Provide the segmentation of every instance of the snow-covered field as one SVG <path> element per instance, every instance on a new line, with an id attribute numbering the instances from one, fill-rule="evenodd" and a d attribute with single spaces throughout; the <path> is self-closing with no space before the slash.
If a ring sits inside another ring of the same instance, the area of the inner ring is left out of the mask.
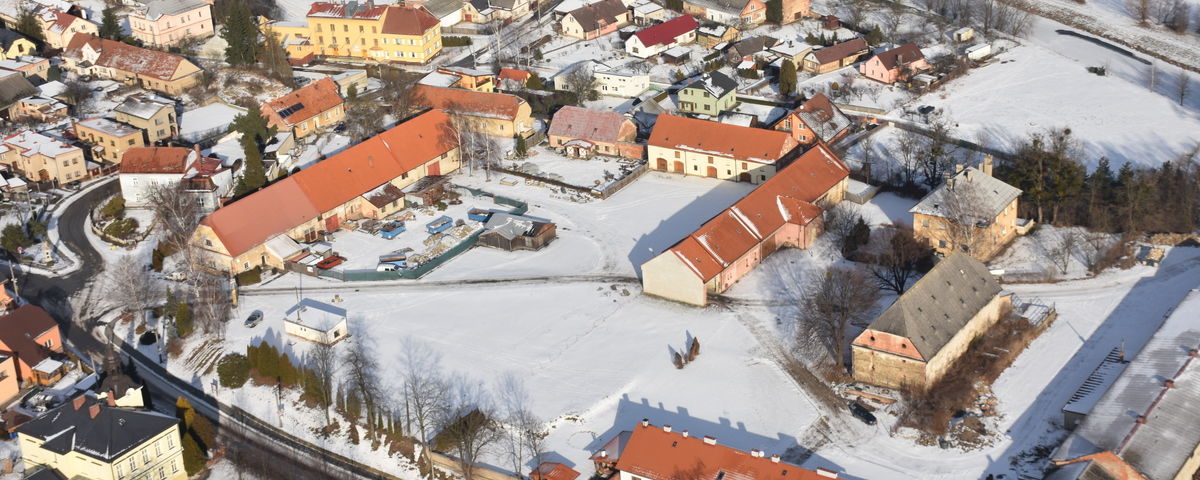
<path id="1" fill-rule="evenodd" d="M 1181 107 L 1174 93 L 1178 69 L 1162 66 L 1157 91 L 1151 91 L 1146 85 L 1148 66 L 1083 40 L 1057 34 L 1053 30 L 1066 27 L 1054 22 L 1038 18 L 1032 37 L 1026 43 L 997 56 L 995 62 L 951 83 L 943 90 L 919 100 L 944 110 L 949 119 L 957 126 L 954 135 L 1001 148 L 1012 148 L 1031 134 L 1053 128 L 1070 128 L 1073 136 L 1082 143 L 1082 158 L 1090 167 L 1105 156 L 1116 166 L 1128 162 L 1143 166 L 1156 166 L 1194 148 L 1200 140 L 1200 95 L 1191 94 Z M 1085 67 L 1107 65 L 1109 74 L 1103 77 L 1089 73 Z"/>

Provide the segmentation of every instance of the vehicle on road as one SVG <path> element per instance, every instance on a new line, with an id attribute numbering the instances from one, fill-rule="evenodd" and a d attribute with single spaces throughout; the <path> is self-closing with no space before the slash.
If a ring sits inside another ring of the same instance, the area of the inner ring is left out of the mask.
<path id="1" fill-rule="evenodd" d="M 849 402 L 849 409 L 853 415 L 869 425 L 875 425 L 877 421 L 876 417 L 862 405 L 855 401 Z"/>
<path id="2" fill-rule="evenodd" d="M 260 310 L 254 310 L 246 320 L 244 324 L 247 328 L 252 328 L 258 325 L 262 321 L 263 317 L 263 312 Z"/>

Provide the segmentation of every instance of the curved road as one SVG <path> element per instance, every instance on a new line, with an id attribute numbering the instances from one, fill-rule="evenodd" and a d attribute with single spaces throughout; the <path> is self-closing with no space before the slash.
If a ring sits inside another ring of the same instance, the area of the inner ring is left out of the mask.
<path id="1" fill-rule="evenodd" d="M 58 220 L 57 227 L 61 241 L 80 260 L 80 268 L 64 276 L 49 277 L 26 271 L 16 274 L 22 297 L 46 310 L 58 322 L 69 346 L 97 361 L 112 347 L 91 335 L 101 315 L 97 312 L 76 311 L 70 297 L 85 290 L 103 271 L 104 259 L 89 241 L 85 232 L 89 210 L 103 199 L 117 192 L 119 183 L 110 180 L 107 184 L 86 192 L 65 208 Z M 288 471 L 289 478 L 300 480 L 322 480 L 332 478 L 368 478 L 361 474 L 336 467 L 326 460 L 319 459 L 308 446 L 296 445 L 294 440 L 273 433 L 256 424 L 255 419 L 236 421 L 222 415 L 212 406 L 213 398 L 191 399 L 198 412 L 213 421 L 228 449 L 238 451 L 230 455 L 240 459 L 252 469 L 266 466 L 275 471 Z M 152 370 L 138 367 L 138 374 L 145 385 L 151 408 L 173 415 L 175 399 L 181 395 L 192 397 Z"/>

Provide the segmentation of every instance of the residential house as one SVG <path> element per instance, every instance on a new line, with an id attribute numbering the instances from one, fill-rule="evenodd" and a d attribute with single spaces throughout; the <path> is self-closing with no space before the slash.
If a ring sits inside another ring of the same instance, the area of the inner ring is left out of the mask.
<path id="1" fill-rule="evenodd" d="M 698 44 L 707 49 L 714 49 L 719 45 L 734 42 L 739 38 L 740 32 L 736 27 L 727 25 L 717 24 L 710 24 L 699 27 L 698 32 Z"/>
<path id="2" fill-rule="evenodd" d="M 468 128 L 490 135 L 508 138 L 518 134 L 527 137 L 532 134 L 531 106 L 523 99 L 510 94 L 477 92 L 453 88 L 443 88 L 420 85 L 412 88 L 413 102 L 422 107 L 439 109 L 459 115 L 469 120 Z"/>
<path id="3" fill-rule="evenodd" d="M 446 66 L 437 68 L 436 72 L 446 75 L 451 75 L 457 77 L 457 79 L 452 86 L 459 88 L 475 91 L 490 93 L 494 91 L 497 82 L 495 73 L 488 71 L 465 67 L 451 66 Z"/>
<path id="4" fill-rule="evenodd" d="M 451 27 L 463 21 L 464 6 L 467 3 L 462 0 L 415 0 L 413 1 L 405 1 L 404 5 L 410 7 L 423 7 L 439 20 L 440 26 L 443 28 Z"/>
<path id="5" fill-rule="evenodd" d="M 723 111 L 733 108 L 738 102 L 736 95 L 738 85 L 735 80 L 718 71 L 713 71 L 700 76 L 678 92 L 678 110 L 682 112 L 714 116 Z"/>
<path id="6" fill-rule="evenodd" d="M 805 56 L 802 66 L 802 71 L 818 74 L 822 74 L 854 64 L 861 57 L 869 52 L 868 45 L 863 38 L 859 37 L 848 41 L 839 43 L 828 47 L 815 48 Z"/>
<path id="7" fill-rule="evenodd" d="M 76 137 L 92 146 L 93 159 L 106 161 L 115 164 L 120 163 L 124 152 L 130 148 L 146 146 L 142 131 L 133 127 L 102 116 L 74 121 L 74 131 Z"/>
<path id="8" fill-rule="evenodd" d="M 635 4 L 632 9 L 635 24 L 641 26 L 648 26 L 667 21 L 667 13 L 665 8 L 659 4 L 649 1 L 645 1 L 647 2 Z"/>
<path id="9" fill-rule="evenodd" d="M 209 146 L 218 137 L 226 133 L 230 125 L 237 116 L 245 114 L 247 109 L 233 105 L 218 100 L 206 105 L 182 112 L 179 118 L 179 138 L 189 143 L 203 143 Z"/>
<path id="10" fill-rule="evenodd" d="M 441 51 L 441 21 L 422 6 L 393 6 L 354 2 L 339 3 L 313 2 L 310 7 L 304 23 L 270 22 L 263 25 L 262 30 L 277 34 L 291 59 L 305 59 L 313 56 L 330 57 L 358 58 L 384 62 L 419 64 L 427 63 Z"/>
<path id="11" fill-rule="evenodd" d="M 590 40 L 616 31 L 632 22 L 632 14 L 626 5 L 620 0 L 601 0 L 573 10 L 564 15 L 559 24 L 562 34 L 571 37 L 586 40 Z"/>
<path id="12" fill-rule="evenodd" d="M 34 54 L 37 50 L 37 45 L 27 37 L 15 31 L 4 28 L 0 28 L 0 60 L 6 60 Z"/>
<path id="13" fill-rule="evenodd" d="M 18 72 L 6 71 L 0 71 L 0 110 L 7 114 L 8 118 L 13 119 L 17 119 L 22 117 L 21 109 L 18 105 L 19 101 L 38 95 L 39 91 L 25 76 Z"/>
<path id="14" fill-rule="evenodd" d="M 339 86 L 330 78 L 323 78 L 273 100 L 263 105 L 262 112 L 269 126 L 293 132 L 296 138 L 302 138 L 339 123 L 345 118 L 345 103 L 339 92 Z"/>
<path id="15" fill-rule="evenodd" d="M 516 91 L 525 88 L 532 75 L 529 71 L 509 68 L 501 68 L 497 76 L 498 88 L 503 91 Z"/>
<path id="16" fill-rule="evenodd" d="M 189 194 L 195 197 L 205 212 L 211 212 L 220 205 L 220 199 L 231 196 L 234 185 L 232 170 L 224 165 L 220 159 L 207 157 L 201 154 L 199 145 L 190 149 L 182 147 L 136 147 L 126 151 L 120 164 L 118 176 L 122 195 L 128 207 L 137 208 L 149 206 L 154 188 L 163 187 L 172 188 L 181 187 Z"/>
<path id="17" fill-rule="evenodd" d="M 533 468 L 529 474 L 529 480 L 574 480 L 581 474 L 573 469 L 564 464 L 556 462 L 542 462 Z"/>
<path id="18" fill-rule="evenodd" d="M 62 378 L 67 369 L 61 334 L 57 323 L 40 307 L 26 304 L 0 316 L 0 357 L 5 357 L 0 363 L 0 369 L 4 369 L 4 364 L 10 359 L 14 360 L 12 366 L 15 370 L 13 380 L 19 386 L 37 385 L 50 386 Z M 9 388 L 0 386 L 0 393 L 12 393 Z M 6 383 L 8 378 L 0 379 L 0 383 Z M 6 292 L 3 296 L 10 299 Z"/>
<path id="19" fill-rule="evenodd" d="M 0 70 L 11 71 L 15 71 L 21 73 L 27 78 L 37 77 L 43 82 L 48 81 L 48 74 L 50 66 L 50 60 L 46 58 L 34 56 L 20 56 L 0 61 Z"/>
<path id="20" fill-rule="evenodd" d="M 9 116 L 13 119 L 31 119 L 41 122 L 54 122 L 65 119 L 68 116 L 69 110 L 67 105 L 55 99 L 38 95 L 20 98 L 16 103 L 11 106 L 9 110 Z"/>
<path id="21" fill-rule="evenodd" d="M 293 75 L 301 79 L 301 84 L 318 81 L 324 78 L 330 78 L 338 85 L 340 93 L 343 98 L 349 98 L 352 91 L 356 95 L 365 93 L 371 88 L 366 69 L 349 69 L 333 66 L 311 66 L 303 68 L 293 68 Z"/>
<path id="22" fill-rule="evenodd" d="M 915 283 L 853 340 L 851 347 L 854 380 L 890 388 L 928 388 L 948 372 L 954 361 L 963 355 L 974 340 L 982 335 L 1011 309 L 1011 294 L 1005 293 L 986 265 L 964 253 L 954 253 L 942 260 L 922 278 Z"/>
<path id="23" fill-rule="evenodd" d="M 778 43 L 777 39 L 767 36 L 756 36 L 743 39 L 733 44 L 725 53 L 727 61 L 741 69 L 751 68 L 744 65 L 747 62 L 755 62 L 760 59 L 766 59 L 767 53 L 772 47 Z"/>
<path id="24" fill-rule="evenodd" d="M 684 15 L 662 23 L 645 28 L 637 32 L 625 42 L 625 49 L 628 54 L 640 58 L 648 58 L 673 47 L 693 42 L 696 37 L 696 31 L 699 25 L 693 17 Z"/>
<path id="25" fill-rule="evenodd" d="M 615 471 L 608 478 L 615 480 L 670 480 L 684 478 L 710 479 L 805 480 L 825 480 L 838 477 L 836 473 L 823 474 L 783 462 L 778 454 L 767 457 L 765 453 L 756 449 L 748 452 L 719 444 L 717 438 L 710 436 L 692 435 L 686 430 L 676 432 L 670 425 L 655 426 L 645 418 L 631 430 L 620 432 L 613 438 L 624 441 L 609 441 L 603 450 L 592 457 L 599 465 L 611 464 Z M 610 458 L 616 458 L 614 463 L 605 462 Z"/>
<path id="26" fill-rule="evenodd" d="M 342 308 L 309 298 L 303 298 L 285 312 L 284 322 L 284 329 L 285 333 L 316 343 L 331 345 L 349 337 L 347 309 Z"/>
<path id="27" fill-rule="evenodd" d="M 36 13 L 38 22 L 46 39 L 46 44 L 51 48 L 60 50 L 68 47 L 76 34 L 98 35 L 99 26 L 95 23 L 58 9 L 48 8 L 37 8 Z"/>
<path id="28" fill-rule="evenodd" d="M 641 265 L 643 293 L 698 306 L 705 306 L 709 295 L 722 293 L 752 270 L 768 256 L 782 247 L 808 248 L 823 229 L 823 211 L 844 200 L 850 170 L 826 145 L 818 143 L 733 205 L 715 216 L 695 231 Z M 754 146 L 754 139 L 741 139 L 748 146 Z"/>
<path id="29" fill-rule="evenodd" d="M 548 133 L 550 146 L 570 157 L 577 158 L 589 158 L 595 154 L 610 156 L 624 156 L 620 144 L 633 142 L 637 133 L 637 127 L 630 118 L 610 110 L 593 110 L 572 106 L 564 106 L 554 114 Z"/>
<path id="30" fill-rule="evenodd" d="M 725 124 L 717 122 L 663 114 L 658 116 L 647 145 L 648 167 L 654 170 L 759 184 L 766 181 L 798 154 L 798 142 L 784 132 Z"/>
<path id="31" fill-rule="evenodd" d="M 457 139 L 448 133 L 450 117 L 439 109 L 422 114 L 217 210 L 202 220 L 191 241 L 202 251 L 201 265 L 210 269 L 235 274 L 258 267 L 282 269 L 287 255 L 294 253 L 296 241 L 311 242 L 319 239 L 319 232 L 338 230 L 344 220 L 363 218 L 383 218 L 404 208 L 404 199 L 399 198 L 381 207 L 371 204 L 365 195 L 388 186 L 401 190 L 427 176 L 449 174 L 460 167 Z"/>
<path id="32" fill-rule="evenodd" d="M 176 96 L 200 82 L 201 69 L 183 57 L 155 50 L 144 49 L 118 41 L 103 39 L 87 33 L 79 33 L 74 35 L 70 43 L 62 55 L 65 69 L 81 75 L 90 75 L 104 79 L 111 79 L 169 95 Z"/>
<path id="33" fill-rule="evenodd" d="M 0 162 L 29 179 L 36 181 L 53 181 L 61 185 L 69 182 L 83 180 L 88 172 L 83 150 L 68 143 L 62 139 L 31 131 L 23 131 L 4 138 L 2 147 L 0 147 Z"/>
<path id="34" fill-rule="evenodd" d="M 1050 456 L 1051 471 L 1046 480 L 1131 479 L 1142 480 L 1184 480 L 1193 478 L 1200 465 L 1200 429 L 1195 428 L 1200 414 L 1195 407 L 1200 401 L 1200 365 L 1197 360 L 1200 343 L 1200 291 L 1193 288 L 1165 319 L 1145 317 L 1138 327 L 1148 329 L 1158 325 L 1157 329 L 1110 386 L 1104 391 L 1087 416 Z"/>
<path id="35" fill-rule="evenodd" d="M 798 68 L 802 66 L 804 58 L 813 50 L 813 46 L 801 40 L 787 40 L 776 44 L 770 47 L 769 51 L 774 54 L 780 61 L 790 61 Z"/>
<path id="36" fill-rule="evenodd" d="M 727 25 L 758 25 L 766 22 L 766 2 L 759 0 L 685 0 L 683 4 L 683 13 Z M 780 0 L 782 4 L 782 15 L 785 23 L 789 23 L 811 15 L 810 4 L 809 0 Z"/>
<path id="37" fill-rule="evenodd" d="M 530 5 L 528 0 L 470 0 L 464 2 L 462 8 L 462 18 L 465 21 L 479 24 L 516 19 L 530 13 Z"/>
<path id="38" fill-rule="evenodd" d="M 188 39 L 210 37 L 215 34 L 211 2 L 204 0 L 150 0 L 145 3 L 136 4 L 127 18 L 134 38 L 141 40 L 144 44 L 161 48 L 174 46 Z"/>
<path id="39" fill-rule="evenodd" d="M 65 478 L 85 478 L 99 480 L 117 480 L 129 478 L 172 480 L 184 480 L 189 476 L 185 473 L 178 418 L 157 412 L 112 406 L 93 397 L 79 396 L 18 427 L 17 435 L 24 467 L 28 471 L 40 468 L 54 469 Z"/>
<path id="40" fill-rule="evenodd" d="M 837 107 L 828 96 L 823 93 L 818 93 L 801 104 L 801 106 L 789 112 L 782 118 L 774 124 L 773 129 L 790 132 L 793 138 L 803 145 L 808 146 L 820 141 L 828 144 L 832 144 L 846 135 L 850 132 L 852 124 L 848 116 Z"/>
<path id="41" fill-rule="evenodd" d="M 1032 226 L 1030 221 L 1017 218 L 1018 202 L 1022 191 L 992 176 L 992 160 L 990 156 L 982 161 L 978 168 L 957 165 L 954 174 L 947 173 L 948 179 L 928 194 L 916 205 L 908 211 L 913 214 L 914 235 L 927 242 L 940 254 L 945 255 L 955 251 L 966 252 L 978 259 L 986 261 L 995 256 L 1019 234 L 1026 232 Z"/>
<path id="42" fill-rule="evenodd" d="M 483 232 L 479 237 L 479 244 L 481 245 L 508 251 L 523 250 L 537 251 L 548 245 L 556 236 L 556 224 L 531 217 L 514 215 L 501 212 L 496 212 L 491 214 L 483 226 Z"/>
<path id="43" fill-rule="evenodd" d="M 179 130 L 176 116 L 174 100 L 152 95 L 131 95 L 114 108 L 113 112 L 116 120 L 141 130 L 143 134 L 143 142 L 149 146 L 175 137 Z"/>
<path id="44" fill-rule="evenodd" d="M 605 68 L 601 69 L 593 69 L 593 78 L 595 82 L 595 89 L 600 95 L 631 98 L 639 96 L 649 88 L 649 74 L 632 72 L 627 69 L 615 70 Z"/>
<path id="45" fill-rule="evenodd" d="M 869 78 L 887 84 L 898 82 L 906 82 L 914 75 L 931 68 L 920 49 L 914 43 L 908 43 L 875 55 L 859 66 L 860 73 Z"/>

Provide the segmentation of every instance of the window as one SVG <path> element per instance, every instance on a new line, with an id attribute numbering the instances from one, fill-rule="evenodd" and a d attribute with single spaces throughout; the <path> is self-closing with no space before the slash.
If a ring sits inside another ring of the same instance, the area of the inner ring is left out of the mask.
<path id="1" fill-rule="evenodd" d="M 116 473 L 118 478 L 123 478 L 124 476 L 124 471 L 123 467 L 119 464 L 117 465 L 116 466 Z"/>
<path id="2" fill-rule="evenodd" d="M 206 246 L 211 247 L 212 245 L 211 239 L 205 239 L 205 241 L 204 241 Z M 174 443 L 170 441 L 170 440 L 168 441 L 172 443 Z M 172 447 L 174 446 L 172 445 L 171 445 Z"/>
<path id="3" fill-rule="evenodd" d="M 693 165 L 693 169 L 694 171 L 698 171 L 698 167 L 697 165 Z"/>
<path id="4" fill-rule="evenodd" d="M 136 468 L 136 458 L 134 457 L 130 457 L 129 460 L 129 464 L 131 472 L 132 473 Z"/>
<path id="5" fill-rule="evenodd" d="M 53 342 L 54 344 L 53 339 L 49 339 L 45 341 L 44 346 L 49 349 L 53 349 L 54 347 Z"/>
<path id="6" fill-rule="evenodd" d="M 148 464 L 149 462 L 149 454 L 148 449 L 143 449 L 141 453 L 142 453 L 142 460 L 144 464 Z"/>
<path id="7" fill-rule="evenodd" d="M 162 466 L 157 469 L 158 473 L 158 477 L 160 480 L 166 478 L 165 470 Z"/>
<path id="8" fill-rule="evenodd" d="M 172 474 L 177 473 L 178 471 L 178 462 L 171 462 L 171 470 Z"/>
<path id="9" fill-rule="evenodd" d="M 359 26 L 359 33 L 364 33 L 364 26 L 360 25 Z"/>
<path id="10" fill-rule="evenodd" d="M 135 144 L 135 140 L 133 139 L 131 139 L 128 141 L 128 145 L 132 146 L 133 145 Z"/>
<path id="11" fill-rule="evenodd" d="M 680 153 L 679 151 L 676 151 L 674 152 L 675 158 L 680 158 Z"/>
<path id="12" fill-rule="evenodd" d="M 65 167 L 69 166 L 69 161 L 67 160 L 63 160 L 63 166 Z"/>
<path id="13" fill-rule="evenodd" d="M 348 25 L 343 25 L 343 32 L 348 32 Z M 348 40 L 347 43 L 349 43 Z"/>
<path id="14" fill-rule="evenodd" d="M 154 447 L 155 445 L 155 450 L 156 456 L 162 456 L 161 443 L 156 441 Z"/>

